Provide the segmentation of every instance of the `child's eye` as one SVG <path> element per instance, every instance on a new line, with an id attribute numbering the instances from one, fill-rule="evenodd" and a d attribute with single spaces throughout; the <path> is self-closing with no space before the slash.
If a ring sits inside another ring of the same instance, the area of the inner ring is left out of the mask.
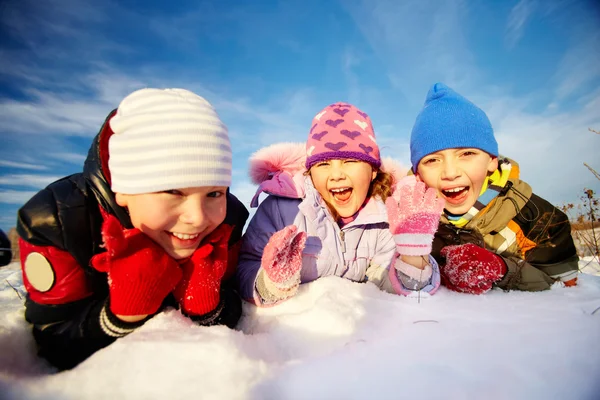
<path id="1" fill-rule="evenodd" d="M 320 162 L 315 165 L 317 167 L 324 167 L 329 166 L 329 162 Z"/>
<path id="2" fill-rule="evenodd" d="M 431 159 L 426 159 L 422 161 L 422 164 L 426 165 L 430 165 L 434 163 L 437 160 L 433 158 L 429 158 Z"/>
<path id="3" fill-rule="evenodd" d="M 356 163 L 359 161 L 352 159 L 347 159 L 349 160 L 344 160 L 344 163 Z"/>
<path id="4" fill-rule="evenodd" d="M 218 198 L 225 195 L 226 194 L 222 191 L 212 191 L 214 192 L 209 192 L 207 195 L 207 197 L 214 198 Z"/>
<path id="5" fill-rule="evenodd" d="M 469 156 L 476 155 L 477 153 L 477 151 L 471 150 L 466 150 L 460 155 L 465 156 Z"/>
<path id="6" fill-rule="evenodd" d="M 181 196 L 182 194 L 183 193 L 178 190 L 167 190 L 160 192 L 163 193 L 177 196 Z"/>

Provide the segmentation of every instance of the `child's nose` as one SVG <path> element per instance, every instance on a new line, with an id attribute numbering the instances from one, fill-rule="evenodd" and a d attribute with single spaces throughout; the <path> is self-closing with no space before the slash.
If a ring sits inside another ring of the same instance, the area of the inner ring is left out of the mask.
<path id="1" fill-rule="evenodd" d="M 446 160 L 443 162 L 442 177 L 444 179 L 451 180 L 457 178 L 460 174 L 459 169 L 454 161 L 450 160 Z"/>
<path id="2" fill-rule="evenodd" d="M 182 221 L 188 224 L 196 226 L 201 226 L 206 220 L 208 216 L 205 209 L 205 206 L 202 201 L 193 199 L 188 199 L 183 206 L 183 211 L 181 217 Z"/>
<path id="3" fill-rule="evenodd" d="M 333 180 L 340 180 L 345 178 L 347 176 L 346 175 L 342 168 L 337 166 L 333 166 L 331 169 L 330 174 L 330 178 Z"/>

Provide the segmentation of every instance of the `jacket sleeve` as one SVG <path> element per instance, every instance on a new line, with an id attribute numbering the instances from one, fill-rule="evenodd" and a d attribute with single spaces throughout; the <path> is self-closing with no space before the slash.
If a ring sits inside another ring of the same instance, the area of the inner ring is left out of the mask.
<path id="1" fill-rule="evenodd" d="M 424 271 L 417 268 L 400 260 L 397 260 L 400 255 L 396 253 L 396 247 L 393 238 L 389 230 L 381 230 L 378 240 L 377 248 L 375 254 L 368 267 L 366 273 L 368 280 L 374 283 L 381 289 L 388 292 L 405 296 L 411 296 L 418 292 L 423 292 L 431 294 L 435 293 L 439 287 L 440 283 L 440 274 L 438 265 L 435 259 L 430 255 L 428 260 L 430 267 Z M 402 264 L 399 270 L 395 267 L 396 263 Z"/>
<path id="2" fill-rule="evenodd" d="M 6 265 L 10 263 L 12 259 L 12 254 L 11 243 L 9 239 L 1 229 L 0 232 L 0 267 Z"/>
<path id="3" fill-rule="evenodd" d="M 132 324 L 125 323 L 119 320 L 109 311 L 107 293 L 94 286 L 91 276 L 96 272 L 88 271 L 87 266 L 81 265 L 66 248 L 61 227 L 62 218 L 70 217 L 68 211 L 60 210 L 53 191 L 46 188 L 36 195 L 18 211 L 17 231 L 21 237 L 19 241 L 20 255 L 24 284 L 28 292 L 25 305 L 25 319 L 33 325 L 33 334 L 38 346 L 39 354 L 60 370 L 72 368 L 95 352 L 142 325 L 143 321 Z"/>
<path id="4" fill-rule="evenodd" d="M 556 281 L 575 282 L 579 268 L 578 263 L 578 258 L 571 234 L 571 227 L 566 215 L 548 202 L 534 194 L 515 219 L 525 236 L 521 245 L 524 255 L 523 259 L 516 257 L 503 257 L 508 267 L 508 271 L 505 277 L 498 283 L 499 287 L 506 289 L 515 289 L 531 291 L 547 290 Z"/>
<path id="5" fill-rule="evenodd" d="M 262 301 L 256 289 L 256 282 L 260 270 L 263 251 L 271 236 L 289 224 L 286 224 L 278 203 L 288 201 L 297 203 L 297 200 L 280 198 L 273 196 L 268 196 L 259 206 L 248 227 L 242 239 L 242 244 L 240 252 L 237 272 L 236 276 L 241 295 L 244 300 L 260 305 Z"/>
<path id="6" fill-rule="evenodd" d="M 228 281 L 234 276 L 238 264 L 242 233 L 249 215 L 247 208 L 234 195 L 227 191 L 227 211 L 225 219 L 222 223 L 234 226 L 229 240 L 228 263 L 227 268 L 223 280 Z"/>

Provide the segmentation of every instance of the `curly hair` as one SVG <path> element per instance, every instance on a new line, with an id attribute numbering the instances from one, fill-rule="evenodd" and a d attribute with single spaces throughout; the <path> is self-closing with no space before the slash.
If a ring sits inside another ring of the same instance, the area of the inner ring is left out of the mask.
<path id="1" fill-rule="evenodd" d="M 384 203 L 392 193 L 392 188 L 395 183 L 395 178 L 390 174 L 379 169 L 375 178 L 371 183 L 367 196 L 368 197 L 379 196 Z"/>

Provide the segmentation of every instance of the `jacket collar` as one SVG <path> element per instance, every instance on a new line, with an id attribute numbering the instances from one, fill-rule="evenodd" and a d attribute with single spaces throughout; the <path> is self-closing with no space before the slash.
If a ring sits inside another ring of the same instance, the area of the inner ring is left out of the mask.
<path id="1" fill-rule="evenodd" d="M 331 223 L 337 226 L 337 222 L 333 218 L 325 202 L 312 183 L 310 176 L 305 176 L 304 185 L 305 196 L 298 207 L 301 213 L 309 220 L 317 222 L 327 219 Z M 372 197 L 360 211 L 355 220 L 343 226 L 344 230 L 357 226 L 387 222 L 387 212 L 384 204 L 381 199 Z"/>

